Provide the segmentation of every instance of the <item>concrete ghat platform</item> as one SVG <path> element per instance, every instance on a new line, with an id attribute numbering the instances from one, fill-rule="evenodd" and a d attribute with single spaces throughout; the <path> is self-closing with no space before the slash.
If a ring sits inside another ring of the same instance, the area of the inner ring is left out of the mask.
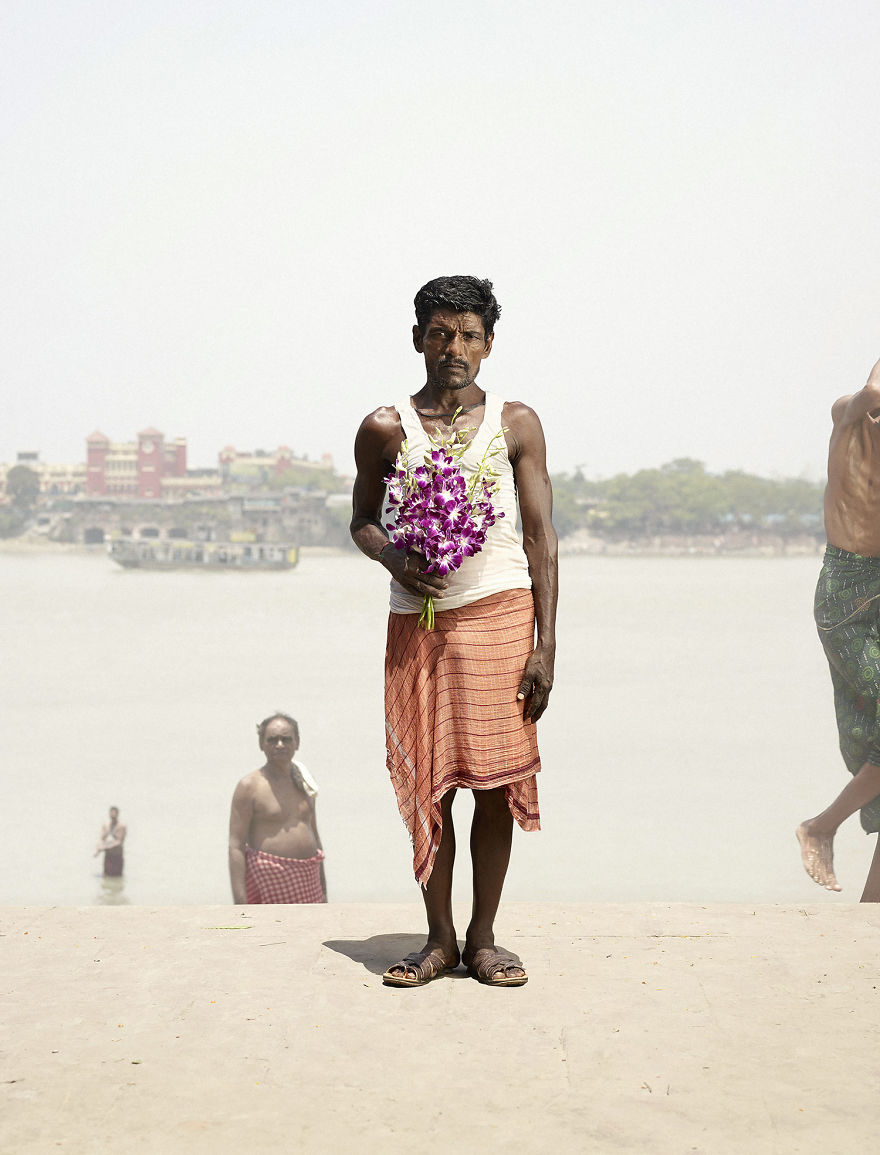
<path id="1" fill-rule="evenodd" d="M 471 1151 L 686 1153 L 849 1153 L 876 1141 L 877 1028 L 880 1024 L 880 911 L 875 907 L 820 903 L 806 907 L 656 904 L 599 905 L 509 904 L 498 919 L 498 941 L 521 956 L 531 977 L 524 989 L 490 990 L 460 974 L 412 991 L 382 987 L 381 970 L 423 942 L 420 905 L 331 905 L 326 907 L 6 908 L 0 911 L 2 1026 L 0 1033 L 0 1150 L 6 1155 L 285 1152 L 405 1152 L 450 1145 Z"/>

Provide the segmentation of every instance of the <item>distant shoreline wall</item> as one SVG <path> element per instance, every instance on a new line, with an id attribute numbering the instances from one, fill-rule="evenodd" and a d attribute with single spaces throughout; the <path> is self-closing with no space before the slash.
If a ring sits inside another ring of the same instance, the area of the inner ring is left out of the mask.
<path id="1" fill-rule="evenodd" d="M 826 542 L 808 534 L 790 537 L 759 533 L 741 533 L 722 535 L 653 535 L 616 539 L 601 538 L 580 529 L 560 540 L 560 556 L 733 556 L 750 557 L 811 556 L 821 557 Z"/>
<path id="2" fill-rule="evenodd" d="M 559 552 L 562 557 L 585 556 L 632 557 L 655 556 L 683 557 L 691 556 L 760 557 L 808 556 L 820 558 L 826 542 L 806 535 L 792 539 L 769 535 L 731 535 L 725 539 L 706 535 L 666 535 L 610 541 L 577 531 L 559 540 Z M 45 534 L 31 530 L 15 538 L 0 539 L 0 554 L 9 553 L 83 554 L 106 553 L 106 545 L 50 541 Z M 327 545 L 314 545 L 301 547 L 301 556 L 348 556 L 355 552 L 354 547 Z"/>

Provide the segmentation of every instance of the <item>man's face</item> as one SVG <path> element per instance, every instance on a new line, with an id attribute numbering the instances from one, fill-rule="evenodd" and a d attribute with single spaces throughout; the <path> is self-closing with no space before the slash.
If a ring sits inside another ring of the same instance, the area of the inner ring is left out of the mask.
<path id="1" fill-rule="evenodd" d="M 109 816 L 112 822 L 116 821 L 118 817 L 118 809 L 114 807 L 109 809 Z"/>
<path id="2" fill-rule="evenodd" d="M 264 735 L 260 743 L 261 748 L 270 764 L 282 764 L 291 762 L 296 751 L 297 745 L 292 726 L 283 719 L 274 719 L 267 727 Z"/>
<path id="3" fill-rule="evenodd" d="M 424 356 L 428 383 L 445 390 L 463 390 L 474 382 L 482 362 L 491 352 L 493 336 L 485 337 L 482 319 L 477 313 L 437 310 L 432 315 L 423 334 L 417 326 L 413 326 L 413 340 L 416 350 Z"/>

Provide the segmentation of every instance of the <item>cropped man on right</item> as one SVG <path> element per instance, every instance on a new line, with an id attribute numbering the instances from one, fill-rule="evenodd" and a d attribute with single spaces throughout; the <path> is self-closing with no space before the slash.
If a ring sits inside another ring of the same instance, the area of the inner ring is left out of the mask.
<path id="1" fill-rule="evenodd" d="M 803 863 L 810 877 L 828 890 L 841 891 L 833 869 L 833 838 L 841 823 L 860 809 L 862 826 L 868 834 L 880 831 L 880 622 L 880 362 L 876 363 L 861 391 L 838 399 L 832 408 L 833 428 L 830 441 L 824 511 L 827 547 L 815 598 L 815 619 L 830 668 L 841 753 L 853 778 L 825 810 L 797 827 Z M 880 902 L 880 843 L 878 839 L 861 902 Z"/>

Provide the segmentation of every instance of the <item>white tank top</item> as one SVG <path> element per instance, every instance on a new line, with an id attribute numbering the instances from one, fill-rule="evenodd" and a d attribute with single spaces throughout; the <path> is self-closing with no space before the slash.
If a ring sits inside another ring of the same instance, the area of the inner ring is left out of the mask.
<path id="1" fill-rule="evenodd" d="M 443 599 L 435 599 L 435 612 L 457 608 L 493 594 L 512 589 L 532 589 L 526 556 L 516 529 L 517 505 L 513 471 L 503 439 L 502 426 L 503 398 L 487 391 L 483 420 L 475 436 L 457 463 L 466 480 L 475 473 L 493 437 L 500 433 L 501 452 L 492 459 L 492 467 L 498 474 L 498 489 L 493 499 L 496 510 L 505 512 L 489 529 L 482 550 L 473 556 L 466 558 L 460 568 L 447 576 L 447 587 Z M 408 396 L 396 404 L 407 441 L 410 463 L 420 463 L 433 448 Z M 423 598 L 410 593 L 392 578 L 390 585 L 390 609 L 392 613 L 421 613 Z M 394 520 L 394 510 L 385 504 L 382 520 L 383 527 Z"/>

